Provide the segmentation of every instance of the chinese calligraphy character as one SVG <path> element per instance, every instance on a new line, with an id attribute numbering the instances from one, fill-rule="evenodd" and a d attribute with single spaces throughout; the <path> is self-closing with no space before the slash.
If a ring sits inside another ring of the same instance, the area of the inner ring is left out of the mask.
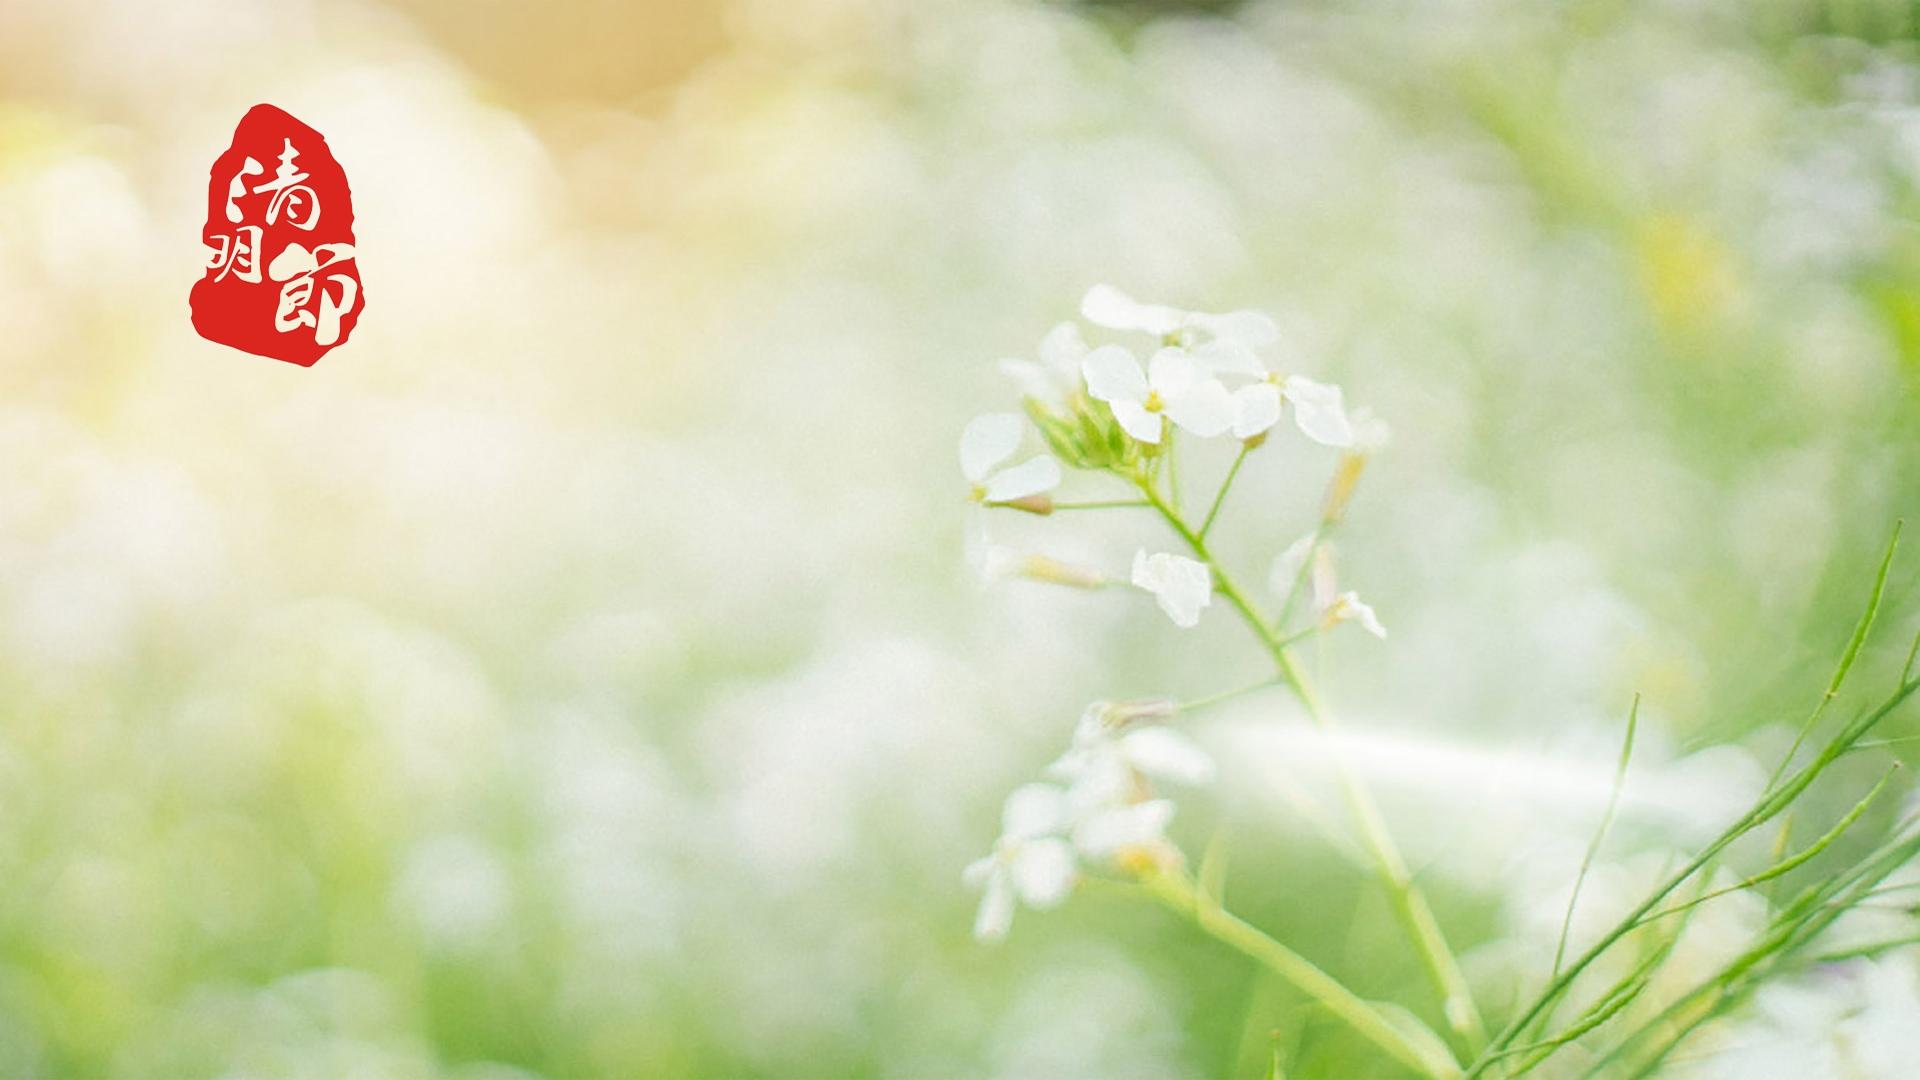
<path id="1" fill-rule="evenodd" d="M 207 264 L 208 268 L 220 270 L 214 281 L 224 280 L 230 273 L 243 282 L 256 283 L 262 281 L 257 253 L 263 230 L 258 226 L 242 226 L 230 235 L 216 235 L 213 239 L 219 242 Z"/>
<path id="2" fill-rule="evenodd" d="M 299 204 L 303 199 L 308 205 L 309 214 L 304 221 L 297 221 L 289 214 L 288 221 L 297 228 L 308 231 L 312 230 L 319 219 L 320 207 L 317 197 L 312 189 L 301 184 L 310 174 L 298 170 L 292 163 L 299 153 L 289 138 L 283 140 L 283 150 L 273 179 L 252 189 L 254 194 L 273 193 L 266 212 L 266 224 L 275 224 L 282 210 L 291 207 L 297 210 Z M 249 158 L 249 163 L 258 164 Z"/>
<path id="3" fill-rule="evenodd" d="M 348 244 L 321 244 L 310 252 L 297 241 L 289 244 L 268 266 L 268 275 L 272 280 L 282 282 L 273 325 L 276 331 L 286 333 L 302 326 L 314 329 L 314 341 L 320 345 L 331 345 L 339 339 L 341 313 L 351 309 L 358 294 L 358 281 L 340 273 L 337 264 L 353 259 L 353 247 Z M 319 298 L 316 312 L 305 308 L 316 292 Z M 334 272 L 316 280 L 316 274 L 331 268 Z M 328 284 L 338 285 L 337 294 L 328 290 Z"/>

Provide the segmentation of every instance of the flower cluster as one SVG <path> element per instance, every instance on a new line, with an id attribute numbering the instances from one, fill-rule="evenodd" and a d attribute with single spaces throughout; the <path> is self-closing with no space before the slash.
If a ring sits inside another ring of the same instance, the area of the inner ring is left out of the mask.
<path id="1" fill-rule="evenodd" d="M 1356 446 L 1356 425 L 1346 412 L 1340 388 L 1300 375 L 1271 372 L 1258 353 L 1280 339 L 1275 321 L 1259 312 L 1202 313 L 1137 302 L 1110 285 L 1091 288 L 1081 304 L 1081 315 L 1094 326 L 1151 336 L 1156 346 L 1144 359 L 1130 347 L 1112 343 L 1090 349 L 1074 322 L 1058 324 L 1041 342 L 1038 361 L 1006 360 L 1000 366 L 1020 384 L 1032 416 L 1055 453 L 1075 467 L 1099 468 L 1133 460 L 1163 444 L 1169 424 L 1203 439 L 1229 434 L 1243 441 L 1261 439 L 1290 410 L 1298 429 L 1315 442 L 1342 448 Z M 1011 502 L 987 494 L 988 502 Z"/>
<path id="2" fill-rule="evenodd" d="M 1022 389 L 1025 410 L 1045 447 L 1021 458 L 1026 425 L 1013 414 L 990 414 L 973 419 L 962 434 L 959 458 L 973 503 L 1046 515 L 1070 509 L 1152 507 L 1172 524 L 1191 554 L 1136 549 L 1129 573 L 1121 575 L 1015 551 L 986 537 L 983 516 L 972 549 L 976 568 L 986 580 L 1019 577 L 1085 588 L 1129 587 L 1144 591 L 1177 627 L 1195 627 L 1220 589 L 1276 650 L 1300 635 L 1282 636 L 1297 592 L 1310 583 L 1313 622 L 1300 634 L 1320 632 L 1350 620 L 1383 637 L 1385 632 L 1369 605 L 1335 587 L 1326 532 L 1338 521 L 1368 454 L 1386 441 L 1385 427 L 1360 410 L 1348 416 L 1340 388 L 1296 374 L 1271 372 L 1261 355 L 1281 340 L 1276 322 L 1258 312 L 1203 313 L 1138 302 L 1104 284 L 1087 292 L 1080 313 L 1093 327 L 1151 338 L 1149 353 L 1121 344 L 1089 345 L 1077 323 L 1061 323 L 1042 339 L 1036 360 L 1004 360 L 1000 366 Z M 1199 784 L 1211 779 L 1214 764 L 1190 738 L 1166 725 L 1181 710 L 1171 701 L 1093 704 L 1079 720 L 1069 751 L 1048 769 L 1048 781 L 1025 784 L 1008 797 L 994 851 L 967 868 L 966 880 L 983 893 L 974 933 L 984 940 L 1004 936 L 1019 905 L 1045 910 L 1061 902 L 1084 872 L 1142 873 L 1183 863 L 1165 833 L 1175 805 L 1155 790 L 1156 783 Z M 1270 431 L 1287 416 L 1309 440 L 1341 451 L 1318 528 L 1275 560 L 1272 584 L 1284 602 L 1278 621 L 1256 616 L 1201 540 L 1240 468 L 1227 473 L 1205 522 L 1190 525 L 1180 514 L 1178 480 L 1171 462 L 1176 437 L 1238 439 L 1241 458 L 1264 445 Z M 1056 500 L 1063 465 L 1123 481 L 1143 498 L 1074 502 Z"/>
<path id="3" fill-rule="evenodd" d="M 1095 702 L 1080 717 L 1069 750 L 1046 770 L 1055 783 L 1033 782 L 1014 790 L 1003 807 L 1002 832 L 991 854 L 966 867 L 965 881 L 983 892 L 973 931 L 980 940 L 997 940 L 1007 933 L 1019 903 L 1044 911 L 1066 898 L 1082 870 L 1135 869 L 1179 862 L 1180 855 L 1164 836 L 1175 805 L 1155 792 L 1156 781 L 1201 785 L 1213 779 L 1213 760 L 1187 736 L 1163 724 L 1178 712 L 1172 701 L 1123 703 Z"/>
<path id="4" fill-rule="evenodd" d="M 1015 464 L 1025 428 L 1013 413 L 977 416 L 963 431 L 958 455 L 970 500 L 985 507 L 1003 507 L 1045 515 L 1063 507 L 1051 494 L 1063 481 L 1061 462 L 1083 470 L 1123 472 L 1147 468 L 1169 448 L 1169 426 L 1201 439 L 1230 435 L 1250 451 L 1287 414 L 1310 440 L 1345 452 L 1328 499 L 1328 516 L 1336 519 L 1367 455 L 1386 444 L 1387 428 L 1363 408 L 1348 415 L 1340 388 L 1299 375 L 1270 372 L 1259 353 L 1280 341 L 1274 320 L 1252 310 L 1214 314 L 1138 302 L 1114 287 L 1100 284 L 1085 294 L 1080 312 L 1089 323 L 1104 329 L 1150 335 L 1157 344 L 1144 363 L 1134 350 L 1118 343 L 1089 347 L 1077 323 L 1063 321 L 1042 338 L 1036 360 L 1006 359 L 999 366 L 1017 383 L 1047 450 Z M 1180 554 L 1139 550 L 1125 580 L 1149 594 L 1177 627 L 1194 627 L 1213 597 L 1213 576 L 1207 564 Z M 984 580 L 1016 576 L 1088 588 L 1103 587 L 1115 576 L 1040 556 L 1024 555 L 992 542 L 982 526 L 974 536 L 971 562 Z M 1384 637 L 1372 609 L 1351 592 L 1336 595 L 1315 589 L 1316 611 L 1325 627 L 1351 620 Z M 1318 535 L 1282 557 L 1303 560 Z"/>

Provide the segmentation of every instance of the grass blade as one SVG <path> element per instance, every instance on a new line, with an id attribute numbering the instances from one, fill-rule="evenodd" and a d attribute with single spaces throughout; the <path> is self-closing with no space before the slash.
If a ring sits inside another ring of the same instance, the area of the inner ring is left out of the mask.
<path id="1" fill-rule="evenodd" d="M 1905 521 L 1899 519 L 1895 524 L 1885 552 L 1881 561 L 1867 605 L 1856 625 L 1826 690 L 1812 712 L 1803 723 L 1788 751 L 1776 766 L 1768 781 L 1769 787 L 1778 782 L 1789 766 L 1830 702 L 1835 698 L 1866 639 L 1877 616 L 1892 563 Z M 1902 683 L 1908 679 L 1903 674 Z"/>
<path id="2" fill-rule="evenodd" d="M 1585 852 L 1574 882 L 1555 950 L 1550 977 L 1557 976 L 1563 963 L 1571 926 L 1582 887 L 1613 820 L 1630 761 L 1636 734 L 1640 695 L 1636 693 L 1631 705 L 1624 739 L 1605 810 Z"/>

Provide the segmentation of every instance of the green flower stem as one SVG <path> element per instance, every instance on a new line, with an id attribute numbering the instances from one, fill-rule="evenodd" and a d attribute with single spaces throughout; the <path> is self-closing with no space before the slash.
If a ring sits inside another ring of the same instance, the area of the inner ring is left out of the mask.
<path id="1" fill-rule="evenodd" d="M 1487 1034 L 1463 974 L 1425 898 L 1392 837 L 1370 791 L 1336 748 L 1332 758 L 1342 792 L 1359 830 L 1362 843 L 1387 889 L 1394 909 L 1413 942 L 1439 995 L 1448 1024 L 1472 1046 L 1483 1044 Z M 1209 551 L 1205 541 L 1143 477 L 1134 477 L 1143 494 L 1197 557 L 1210 567 L 1218 590 L 1233 606 L 1270 654 L 1281 679 L 1289 686 L 1318 730 L 1328 731 L 1334 724 L 1289 651 L 1290 639 L 1281 637 Z"/>
<path id="2" fill-rule="evenodd" d="M 1283 680 L 1277 677 L 1271 677 L 1231 690 L 1221 692 L 1185 702 L 1178 703 L 1176 709 L 1183 714 L 1198 711 L 1272 687 L 1282 685 Z"/>
<path id="3" fill-rule="evenodd" d="M 1431 1080 L 1451 1080 L 1459 1075 L 1458 1065 L 1436 1054 L 1440 1047 L 1425 1048 L 1415 1043 L 1401 1027 L 1313 963 L 1250 924 L 1233 915 L 1199 891 L 1183 870 L 1157 871 L 1144 880 L 1145 888 L 1172 911 L 1191 919 L 1200 930 L 1258 962 L 1313 999 L 1396 1060 Z"/>
<path id="4" fill-rule="evenodd" d="M 1165 440 L 1163 448 L 1163 460 L 1167 483 L 1168 498 L 1175 512 L 1179 511 L 1181 504 L 1181 493 L 1177 465 L 1177 445 L 1174 425 L 1168 422 L 1165 426 Z"/>
<path id="5" fill-rule="evenodd" d="M 1225 501 L 1227 494 L 1246 458 L 1253 448 L 1253 444 L 1243 441 L 1240 449 L 1219 488 L 1198 530 L 1198 536 L 1203 539 L 1208 535 L 1213 524 Z"/>
<path id="6" fill-rule="evenodd" d="M 1079 510 L 1096 510 L 1130 508 L 1146 508 L 1153 505 L 1145 500 L 1103 500 L 1099 501 L 1056 502 L 1051 504 L 1051 512 Z"/>

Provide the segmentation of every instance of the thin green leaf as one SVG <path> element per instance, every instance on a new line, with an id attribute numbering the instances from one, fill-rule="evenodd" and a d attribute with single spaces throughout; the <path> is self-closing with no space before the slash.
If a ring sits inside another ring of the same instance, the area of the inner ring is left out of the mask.
<path id="1" fill-rule="evenodd" d="M 1665 909 L 1644 919 L 1642 923 L 1650 923 L 1711 900 L 1781 877 L 1816 857 L 1834 843 L 1849 827 L 1855 823 L 1886 786 L 1900 766 L 1895 762 L 1863 798 L 1856 803 L 1835 825 L 1807 848 L 1793 856 L 1775 864 L 1757 874 L 1732 885 L 1710 892 L 1694 900 Z"/>
<path id="2" fill-rule="evenodd" d="M 1732 843 L 1781 814 L 1828 768 L 1920 688 L 1920 682 L 1907 681 L 1876 707 L 1848 724 L 1825 745 L 1819 754 L 1780 784 L 1765 791 L 1756 804 L 1641 900 L 1623 919 L 1577 957 L 1526 1006 L 1517 1013 L 1468 1068 L 1467 1078 L 1482 1075 L 1492 1062 L 1492 1055 L 1501 1051 L 1561 997 L 1585 969 L 1641 924 L 1641 920 L 1702 868 L 1711 865 Z"/>
<path id="3" fill-rule="evenodd" d="M 1897 520 L 1879 567 L 1867 605 L 1858 621 L 1825 692 L 1797 734 L 1792 744 L 1769 778 L 1769 787 L 1776 783 L 1785 772 L 1829 703 L 1835 698 L 1866 639 L 1877 616 L 1886 583 L 1904 524 L 1904 520 Z M 1903 675 L 1902 683 L 1908 679 Z"/>
<path id="4" fill-rule="evenodd" d="M 1640 695 L 1636 693 L 1631 704 L 1626 731 L 1605 810 L 1580 864 L 1564 916 L 1552 964 L 1551 975 L 1557 976 L 1562 965 L 1574 915 L 1581 891 L 1592 864 L 1613 820 L 1630 761 L 1636 733 Z"/>

